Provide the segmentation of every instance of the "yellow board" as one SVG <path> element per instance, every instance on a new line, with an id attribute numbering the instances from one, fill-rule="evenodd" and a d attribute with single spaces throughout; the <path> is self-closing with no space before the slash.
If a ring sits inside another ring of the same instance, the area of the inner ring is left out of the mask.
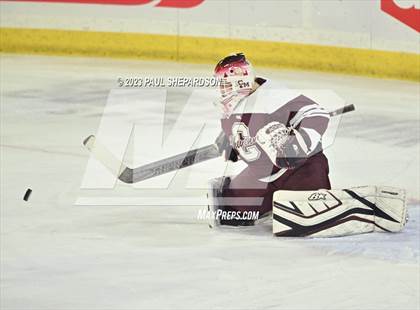
<path id="1" fill-rule="evenodd" d="M 420 81 L 420 55 L 416 54 L 315 45 L 249 40 L 178 36 L 150 34 L 79 31 L 37 29 L 0 28 L 0 51 L 10 53 L 61 55 L 149 59 L 204 63 L 214 63 L 222 57 L 232 52 L 244 52 L 258 66 L 322 71 L 387 78 L 403 79 Z"/>

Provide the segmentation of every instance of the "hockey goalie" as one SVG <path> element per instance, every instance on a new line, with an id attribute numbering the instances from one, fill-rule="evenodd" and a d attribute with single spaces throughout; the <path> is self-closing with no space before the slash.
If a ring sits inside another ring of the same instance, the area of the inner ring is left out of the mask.
<path id="1" fill-rule="evenodd" d="M 397 232 L 404 227 L 406 220 L 405 194 L 403 190 L 393 188 L 372 186 L 340 190 L 331 190 L 328 161 L 323 152 L 322 138 L 329 125 L 330 114 L 310 98 L 301 95 L 282 104 L 276 104 L 276 98 L 271 98 L 262 107 L 255 99 L 261 89 L 271 89 L 270 80 L 255 76 L 251 63 L 241 53 L 225 57 L 217 64 L 214 73 L 220 82 L 220 98 L 216 104 L 222 111 L 221 126 L 224 134 L 222 143 L 225 159 L 234 162 L 241 160 L 247 164 L 246 168 L 236 176 L 228 176 L 210 180 L 209 209 L 215 216 L 210 226 L 249 226 L 273 216 L 273 233 L 278 236 L 337 236 L 378 231 Z M 250 213 L 257 214 L 257 217 L 248 217 Z"/>

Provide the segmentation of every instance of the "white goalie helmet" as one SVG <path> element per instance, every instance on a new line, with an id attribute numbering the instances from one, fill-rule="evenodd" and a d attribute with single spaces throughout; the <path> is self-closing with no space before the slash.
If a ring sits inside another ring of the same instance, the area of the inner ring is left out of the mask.
<path id="1" fill-rule="evenodd" d="M 221 98 L 220 103 L 225 114 L 230 114 L 235 107 L 236 103 L 240 101 L 243 98 L 251 94 L 254 89 L 255 77 L 254 71 L 251 63 L 248 61 L 243 53 L 239 53 L 230 55 L 222 59 L 216 66 L 214 72 L 215 77 L 218 79 Z"/>

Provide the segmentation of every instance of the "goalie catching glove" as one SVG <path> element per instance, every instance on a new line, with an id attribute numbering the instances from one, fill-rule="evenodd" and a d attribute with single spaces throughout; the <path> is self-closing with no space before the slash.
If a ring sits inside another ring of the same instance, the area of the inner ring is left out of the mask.
<path id="1" fill-rule="evenodd" d="M 307 158 L 309 151 L 303 138 L 298 131 L 279 122 L 274 121 L 269 123 L 258 131 L 256 136 L 258 145 L 264 150 L 274 165 L 281 168 L 294 168 L 302 161 Z"/>

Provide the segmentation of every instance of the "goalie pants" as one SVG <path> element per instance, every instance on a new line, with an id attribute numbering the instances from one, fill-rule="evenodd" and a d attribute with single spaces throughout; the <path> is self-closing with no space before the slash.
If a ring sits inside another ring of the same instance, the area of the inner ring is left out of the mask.
<path id="1" fill-rule="evenodd" d="M 223 189 L 223 197 L 233 197 L 242 198 L 246 197 L 246 205 L 233 205 L 228 208 L 237 211 L 259 211 L 261 215 L 272 211 L 273 192 L 280 190 L 306 190 L 331 189 L 330 181 L 328 176 L 329 172 L 328 160 L 323 153 L 319 153 L 306 160 L 306 162 L 298 168 L 286 171 L 283 175 L 276 180 L 270 183 L 260 181 L 257 172 L 253 169 L 248 167 L 232 179 L 228 187 Z"/>

